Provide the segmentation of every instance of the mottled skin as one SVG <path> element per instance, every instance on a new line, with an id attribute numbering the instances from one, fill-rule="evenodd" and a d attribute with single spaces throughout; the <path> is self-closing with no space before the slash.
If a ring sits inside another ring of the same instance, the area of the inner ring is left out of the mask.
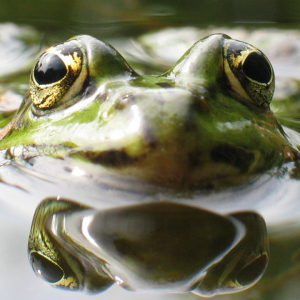
<path id="1" fill-rule="evenodd" d="M 37 155 L 50 155 L 58 157 L 70 156 L 104 166 L 125 176 L 133 176 L 152 183 L 170 187 L 210 187 L 240 183 L 249 179 L 249 175 L 262 173 L 287 161 L 295 158 L 296 150 L 290 143 L 269 107 L 274 89 L 274 74 L 269 62 L 261 52 L 252 46 L 233 40 L 228 36 L 216 34 L 199 41 L 165 74 L 158 76 L 142 76 L 136 73 L 116 50 L 109 45 L 88 36 L 78 36 L 63 44 L 50 48 L 42 56 L 31 74 L 30 91 L 14 119 L 1 133 L 0 149 L 9 149 L 12 156 L 22 155 L 25 159 Z M 58 67 L 58 75 L 46 64 L 50 56 L 59 65 L 63 61 L 66 67 Z"/>

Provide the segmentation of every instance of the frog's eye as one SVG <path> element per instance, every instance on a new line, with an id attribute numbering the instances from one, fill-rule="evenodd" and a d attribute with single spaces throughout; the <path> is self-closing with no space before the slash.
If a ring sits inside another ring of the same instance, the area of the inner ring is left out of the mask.
<path id="1" fill-rule="evenodd" d="M 85 67 L 86 59 L 84 51 L 77 43 L 74 39 L 65 43 L 48 49 L 41 57 L 31 72 L 30 85 L 30 91 L 32 102 L 37 110 L 45 110 L 57 107 L 58 105 L 67 106 L 69 101 L 78 95 L 82 89 L 87 76 L 87 71 Z"/>
<path id="2" fill-rule="evenodd" d="M 50 53 L 45 53 L 40 59 L 36 65 L 33 71 L 33 77 L 37 84 L 41 86 L 41 85 L 45 85 L 54 84 L 58 82 L 64 78 L 67 75 L 68 71 L 67 66 L 66 66 L 64 61 L 56 54 Z"/>
<path id="3" fill-rule="evenodd" d="M 271 64 L 265 55 L 258 49 L 248 44 L 238 41 L 230 40 L 226 40 L 224 48 L 224 71 L 232 91 L 235 96 L 240 100 L 244 102 L 248 102 L 260 106 L 268 106 L 271 102 L 275 86 L 274 81 L 274 73 Z"/>
<path id="4" fill-rule="evenodd" d="M 35 272 L 37 276 L 46 281 L 53 284 L 54 283 L 58 282 L 64 277 L 64 273 L 62 269 L 55 263 L 51 260 L 39 254 L 40 253 L 32 252 L 30 256 L 31 265 Z"/>

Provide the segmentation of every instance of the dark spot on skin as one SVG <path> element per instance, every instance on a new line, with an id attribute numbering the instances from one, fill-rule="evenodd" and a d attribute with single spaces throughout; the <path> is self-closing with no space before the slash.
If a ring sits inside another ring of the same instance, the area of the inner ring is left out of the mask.
<path id="1" fill-rule="evenodd" d="M 146 144 L 148 149 L 153 150 L 158 147 L 159 142 L 155 135 L 155 134 L 152 129 L 145 124 L 144 123 L 143 130 L 144 140 Z"/>
<path id="2" fill-rule="evenodd" d="M 154 141 L 152 141 L 148 143 L 148 147 L 152 150 L 156 149 L 158 145 L 158 141 L 152 140 Z"/>
<path id="3" fill-rule="evenodd" d="M 128 154 L 124 149 L 119 149 L 121 150 L 111 150 L 100 152 L 96 152 L 90 151 L 82 152 L 78 153 L 82 155 L 85 157 L 93 163 L 98 164 L 104 165 L 110 167 L 121 167 L 130 165 L 136 163 L 142 157 L 133 157 Z"/>
<path id="4" fill-rule="evenodd" d="M 246 50 L 247 49 L 247 45 L 242 43 L 238 41 L 235 41 L 231 43 L 230 46 L 227 51 L 227 56 L 229 59 L 233 55 L 235 59 L 241 55 L 241 52 Z"/>
<path id="5" fill-rule="evenodd" d="M 184 129 L 186 133 L 193 132 L 198 132 L 198 119 L 202 114 L 210 116 L 209 111 L 210 113 L 210 109 L 204 96 L 199 96 L 194 95 L 194 99 L 189 107 L 189 111 L 187 116 L 186 117 L 184 125 Z"/>
<path id="6" fill-rule="evenodd" d="M 39 104 L 40 105 L 44 104 L 48 99 L 49 98 L 53 95 L 51 94 L 49 95 L 42 100 Z M 34 104 L 33 105 L 36 107 Z"/>
<path id="7" fill-rule="evenodd" d="M 191 113 L 190 112 L 189 117 L 186 121 L 184 125 L 184 129 L 185 133 L 193 132 L 197 132 L 197 126 L 194 115 L 195 114 Z"/>
<path id="8" fill-rule="evenodd" d="M 188 154 L 189 165 L 192 167 L 198 167 L 201 163 L 201 158 L 202 156 L 200 152 L 193 152 Z"/>
<path id="9" fill-rule="evenodd" d="M 215 162 L 219 162 L 226 163 L 238 168 L 243 172 L 247 172 L 254 161 L 255 158 L 253 153 L 252 153 L 246 149 L 226 144 L 220 144 L 218 147 L 214 148 L 211 152 L 211 157 Z"/>
<path id="10" fill-rule="evenodd" d="M 60 51 L 61 54 L 65 56 L 71 55 L 73 58 L 74 60 L 75 56 L 75 52 L 76 54 L 76 56 L 81 58 L 81 59 L 83 58 L 83 54 L 81 49 L 76 45 L 75 41 L 68 41 L 68 42 L 55 46 L 55 49 L 59 51 Z"/>
<path id="11" fill-rule="evenodd" d="M 172 85 L 166 82 L 159 82 L 155 84 L 157 85 L 164 88 L 170 88 L 171 86 Z"/>
<path id="12" fill-rule="evenodd" d="M 207 103 L 207 99 L 202 95 L 195 95 L 195 102 L 193 106 L 193 109 L 197 111 L 199 113 L 207 113 L 211 110 L 210 109 Z"/>

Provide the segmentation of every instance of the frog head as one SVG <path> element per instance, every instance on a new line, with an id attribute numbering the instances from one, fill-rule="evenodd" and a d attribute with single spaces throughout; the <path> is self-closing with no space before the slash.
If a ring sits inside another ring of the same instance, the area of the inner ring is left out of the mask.
<path id="1" fill-rule="evenodd" d="M 217 185 L 237 183 L 247 180 L 253 175 L 262 173 L 295 158 L 296 152 L 274 115 L 269 106 L 274 90 L 274 74 L 271 64 L 264 54 L 255 47 L 222 34 L 216 34 L 197 41 L 167 73 L 158 76 L 138 75 L 112 46 L 88 36 L 77 36 L 62 44 L 50 48 L 41 55 L 30 76 L 30 89 L 14 119 L 1 133 L 0 149 L 8 149 L 11 157 L 21 156 L 26 159 L 33 156 L 48 155 L 61 158 L 69 157 L 99 166 L 99 168 L 112 171 L 126 177 L 132 177 L 158 185 L 173 187 L 209 187 Z"/>

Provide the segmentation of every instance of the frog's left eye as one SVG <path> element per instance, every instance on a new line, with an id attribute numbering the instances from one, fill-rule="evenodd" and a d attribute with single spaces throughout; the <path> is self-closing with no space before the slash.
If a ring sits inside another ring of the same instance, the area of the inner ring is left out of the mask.
<path id="1" fill-rule="evenodd" d="M 271 102 L 275 86 L 275 79 L 273 69 L 267 57 L 258 49 L 246 43 L 234 40 L 225 40 L 224 51 L 224 71 L 230 86 L 233 93 L 239 100 L 257 105 L 258 106 L 268 106 Z"/>
<path id="2" fill-rule="evenodd" d="M 69 100 L 77 96 L 82 89 L 82 88 L 87 77 L 87 71 L 85 67 L 86 57 L 83 49 L 79 46 L 75 40 L 73 40 L 50 48 L 42 55 L 32 71 L 30 81 L 30 91 L 32 102 L 38 110 L 44 110 L 54 108 L 63 103 L 65 107 Z"/>
<path id="3" fill-rule="evenodd" d="M 36 65 L 33 71 L 33 77 L 37 84 L 41 85 L 45 85 L 54 84 L 58 82 L 64 78 L 67 74 L 68 72 L 67 66 L 66 66 L 64 61 L 56 54 L 50 53 L 45 53 Z"/>

